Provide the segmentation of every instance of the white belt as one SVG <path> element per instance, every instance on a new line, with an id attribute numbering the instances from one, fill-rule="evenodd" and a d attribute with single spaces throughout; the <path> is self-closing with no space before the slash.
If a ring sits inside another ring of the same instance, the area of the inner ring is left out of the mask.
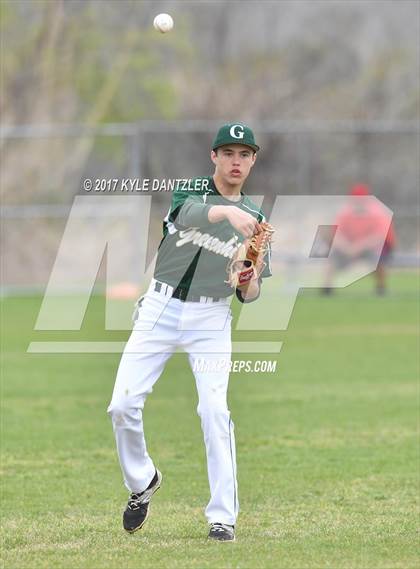
<path id="1" fill-rule="evenodd" d="M 151 281 L 149 288 L 149 292 L 157 292 L 166 296 L 178 298 L 183 301 L 191 302 L 210 303 L 228 303 L 229 299 L 225 297 L 221 298 L 217 298 L 201 295 L 199 296 L 191 295 L 190 298 L 181 298 L 174 294 L 175 288 L 168 284 L 157 280 L 153 278 Z"/>

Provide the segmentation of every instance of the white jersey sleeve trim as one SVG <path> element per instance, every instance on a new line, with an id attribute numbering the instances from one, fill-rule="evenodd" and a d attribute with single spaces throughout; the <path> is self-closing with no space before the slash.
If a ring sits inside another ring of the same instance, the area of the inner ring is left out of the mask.
<path id="1" fill-rule="evenodd" d="M 171 208 L 169 208 L 168 212 L 164 219 L 164 223 L 165 223 L 169 233 L 170 235 L 177 233 L 178 230 L 177 229 L 173 222 L 169 221 L 170 211 L 171 213 Z"/>
<path id="2" fill-rule="evenodd" d="M 241 205 L 250 211 L 257 214 L 257 216 L 261 216 L 265 219 L 263 215 L 260 211 L 255 210 L 249 207 L 244 203 L 241 204 Z"/>

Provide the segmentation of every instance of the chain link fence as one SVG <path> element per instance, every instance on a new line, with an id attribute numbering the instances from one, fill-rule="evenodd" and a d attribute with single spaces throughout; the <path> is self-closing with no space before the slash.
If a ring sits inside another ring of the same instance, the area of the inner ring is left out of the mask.
<path id="1" fill-rule="evenodd" d="M 127 124 L 81 125 L 32 125 L 1 128 L 2 159 L 1 200 L 2 267 L 1 282 L 3 291 L 12 293 L 44 289 L 48 281 L 74 197 L 86 193 L 83 180 L 133 180 L 191 178 L 195 176 L 211 175 L 213 168 L 209 155 L 212 139 L 222 121 L 145 121 Z M 397 240 L 397 249 L 393 263 L 398 266 L 412 266 L 418 264 L 419 252 L 419 125 L 414 121 L 261 121 L 251 120 L 251 124 L 261 148 L 256 165 L 246 185 L 247 194 L 265 195 L 263 206 L 268 215 L 277 195 L 346 195 L 353 183 L 364 182 L 370 185 L 373 193 L 393 211 Z M 152 195 L 152 212 L 149 230 L 148 257 L 152 258 L 160 241 L 162 222 L 170 203 L 171 192 L 148 190 L 140 193 Z M 135 236 L 136 212 L 131 211 L 131 222 Z"/>

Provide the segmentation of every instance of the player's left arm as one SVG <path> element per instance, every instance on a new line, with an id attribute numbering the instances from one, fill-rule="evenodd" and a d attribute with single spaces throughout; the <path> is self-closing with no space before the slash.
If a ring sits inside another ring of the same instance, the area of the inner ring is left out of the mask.
<path id="1" fill-rule="evenodd" d="M 252 281 L 245 287 L 237 288 L 236 291 L 236 296 L 241 303 L 249 303 L 254 301 L 258 299 L 260 295 L 261 291 L 261 287 L 262 279 L 260 278 Z"/>
<path id="2" fill-rule="evenodd" d="M 256 301 L 259 297 L 261 293 L 261 288 L 264 278 L 272 277 L 271 262 L 271 245 L 269 242 L 268 249 L 263 260 L 264 264 L 264 268 L 262 272 L 257 279 L 251 280 L 247 285 L 240 287 L 236 287 L 236 296 L 238 300 L 242 303 L 248 303 Z"/>

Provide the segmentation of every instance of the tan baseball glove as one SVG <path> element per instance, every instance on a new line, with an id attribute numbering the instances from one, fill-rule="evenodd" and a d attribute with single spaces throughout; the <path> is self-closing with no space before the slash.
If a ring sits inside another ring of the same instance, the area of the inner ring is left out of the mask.
<path id="1" fill-rule="evenodd" d="M 264 257 L 267 252 L 275 229 L 268 223 L 264 222 L 260 224 L 261 232 L 246 240 L 238 247 L 227 267 L 228 278 L 225 282 L 233 288 L 242 288 L 247 286 L 251 281 L 259 278 L 266 265 Z"/>

